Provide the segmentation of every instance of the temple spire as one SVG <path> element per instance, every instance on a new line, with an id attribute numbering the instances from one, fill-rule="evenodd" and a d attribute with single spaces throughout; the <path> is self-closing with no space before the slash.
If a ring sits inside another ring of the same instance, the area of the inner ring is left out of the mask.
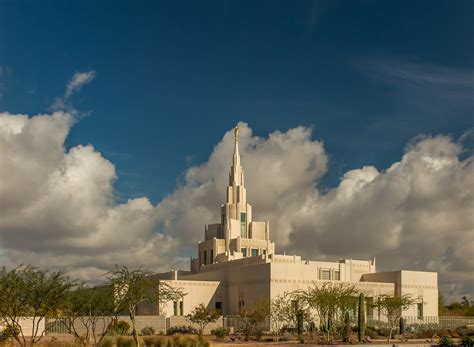
<path id="1" fill-rule="evenodd" d="M 232 165 L 229 176 L 229 187 L 233 186 L 237 187 L 244 186 L 244 174 L 243 169 L 241 165 L 241 161 L 240 156 L 238 139 L 239 141 L 239 128 L 237 125 L 234 129 L 234 151 Z"/>
<path id="2" fill-rule="evenodd" d="M 235 138 L 235 142 L 233 160 L 233 167 L 234 175 L 235 177 L 236 170 L 239 166 L 240 168 L 240 157 L 238 143 L 238 136 L 239 128 L 237 125 L 234 130 Z"/>
<path id="3" fill-rule="evenodd" d="M 237 125 L 234 129 L 235 138 L 235 142 L 238 142 L 238 136 L 239 128 Z"/>

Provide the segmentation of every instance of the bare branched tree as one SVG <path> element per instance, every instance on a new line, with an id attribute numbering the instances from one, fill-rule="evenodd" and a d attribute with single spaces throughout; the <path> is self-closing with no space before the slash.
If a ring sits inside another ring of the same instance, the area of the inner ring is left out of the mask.
<path id="1" fill-rule="evenodd" d="M 93 288 L 89 288 L 83 285 L 79 285 L 73 290 L 69 292 L 68 299 L 62 316 L 67 330 L 73 335 L 79 343 L 86 344 L 92 340 L 95 345 L 99 344 L 107 333 L 113 322 L 113 317 L 117 314 L 113 290 L 112 286 L 104 286 Z M 80 330 L 85 331 L 85 334 L 80 334 Z M 85 329 L 77 329 L 81 326 Z"/>
<path id="2" fill-rule="evenodd" d="M 373 306 L 380 310 L 381 314 L 387 317 L 389 328 L 390 329 L 388 339 L 389 344 L 394 330 L 398 327 L 398 323 L 401 316 L 402 312 L 406 310 L 419 301 L 419 299 L 413 299 L 410 295 L 406 294 L 399 296 L 395 296 L 385 294 L 378 296 L 377 302 Z"/>
<path id="3" fill-rule="evenodd" d="M 165 281 L 160 280 L 155 273 L 146 269 L 139 268 L 134 270 L 129 270 L 125 265 L 121 268 L 117 267 L 115 271 L 111 272 L 107 275 L 111 286 L 114 291 L 114 298 L 118 310 L 124 310 L 128 312 L 132 325 L 132 335 L 137 346 L 139 347 L 139 342 L 138 333 L 136 327 L 136 309 L 138 305 L 145 302 L 161 304 L 171 301 L 175 301 L 179 300 L 185 295 L 181 289 L 174 288 Z"/>

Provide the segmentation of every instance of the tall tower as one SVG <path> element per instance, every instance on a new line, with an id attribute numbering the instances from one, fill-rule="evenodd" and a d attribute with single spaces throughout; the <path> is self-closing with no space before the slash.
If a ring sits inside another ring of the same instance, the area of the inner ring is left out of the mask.
<path id="1" fill-rule="evenodd" d="M 202 266 L 206 266 L 218 262 L 233 260 L 255 256 L 266 256 L 274 252 L 274 243 L 269 240 L 269 223 L 253 221 L 252 214 L 252 207 L 247 201 L 246 189 L 244 183 L 244 172 L 241 162 L 239 150 L 239 127 L 234 128 L 234 150 L 231 168 L 229 174 L 229 182 L 226 192 L 226 201 L 221 207 L 221 219 L 220 223 L 208 224 L 205 225 L 204 241 L 200 242 L 198 246 L 198 257 L 192 266 L 193 270 L 198 271 L 202 270 Z"/>

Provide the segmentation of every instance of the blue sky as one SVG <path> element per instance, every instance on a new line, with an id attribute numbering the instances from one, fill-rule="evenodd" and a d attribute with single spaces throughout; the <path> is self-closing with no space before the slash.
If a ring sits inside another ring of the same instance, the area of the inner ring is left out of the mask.
<path id="1" fill-rule="evenodd" d="M 1 90 L 0 111 L 33 114 L 47 111 L 55 99 L 64 93 L 64 87 L 74 72 L 95 70 L 96 79 L 70 98 L 75 108 L 87 114 L 73 127 L 67 141 L 68 146 L 90 143 L 115 164 L 119 178 L 116 188 L 121 199 L 145 195 L 155 203 L 174 190 L 178 179 L 188 167 L 205 161 L 225 132 L 241 120 L 247 122 L 256 135 L 265 136 L 271 132 L 301 125 L 313 128 L 313 138 L 323 141 L 329 156 L 329 170 L 321 182 L 331 188 L 347 170 L 368 165 L 383 169 L 400 158 L 407 143 L 418 134 L 450 134 L 456 139 L 473 127 L 473 119 L 474 3 L 470 1 L 214 1 L 162 2 L 140 1 L 11 1 L 0 1 L 0 84 Z"/>

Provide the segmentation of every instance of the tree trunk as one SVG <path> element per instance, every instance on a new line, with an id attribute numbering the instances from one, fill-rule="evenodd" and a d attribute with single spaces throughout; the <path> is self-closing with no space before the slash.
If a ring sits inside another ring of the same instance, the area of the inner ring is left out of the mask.
<path id="1" fill-rule="evenodd" d="M 129 311 L 130 315 L 129 314 L 132 324 L 132 335 L 134 339 L 136 346 L 136 347 L 140 347 L 140 345 L 138 333 L 136 329 L 135 313 L 135 309 L 134 307 L 129 309 L 131 310 Z"/>
<path id="2" fill-rule="evenodd" d="M 392 325 L 392 328 L 391 326 L 388 339 L 388 343 L 392 342 L 391 341 L 392 333 L 394 329 Z"/>

